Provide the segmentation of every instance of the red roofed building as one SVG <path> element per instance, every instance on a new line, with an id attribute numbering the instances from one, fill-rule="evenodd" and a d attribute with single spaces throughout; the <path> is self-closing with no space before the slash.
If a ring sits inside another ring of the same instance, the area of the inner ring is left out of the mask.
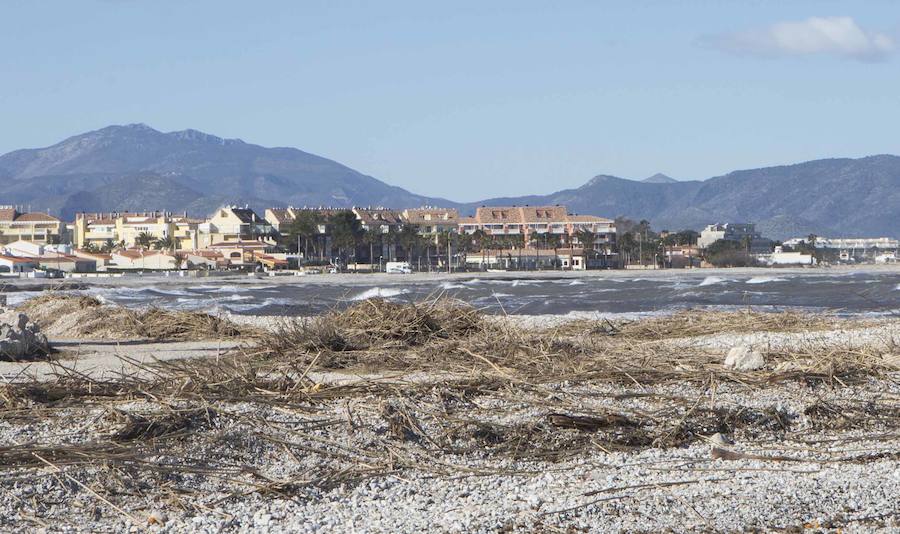
<path id="1" fill-rule="evenodd" d="M 479 230 L 489 235 L 498 236 L 522 236 L 526 244 L 536 236 L 551 235 L 558 236 L 563 244 L 581 244 L 578 237 L 588 232 L 593 235 L 594 241 L 592 248 L 596 250 L 610 250 L 614 247 L 616 238 L 616 228 L 613 220 L 595 216 L 569 214 L 565 206 L 501 206 L 491 207 L 483 206 L 476 209 L 475 217 L 466 217 L 459 220 L 460 232 L 471 234 Z"/>
<path id="2" fill-rule="evenodd" d="M 40 267 L 38 259 L 32 258 L 27 258 L 4 255 L 0 255 L 0 274 L 23 273 L 31 272 Z"/>
<path id="3" fill-rule="evenodd" d="M 66 236 L 66 225 L 56 217 L 45 213 L 38 212 L 22 213 L 12 206 L 0 206 L 0 245 L 22 240 L 45 244 L 62 242 Z"/>

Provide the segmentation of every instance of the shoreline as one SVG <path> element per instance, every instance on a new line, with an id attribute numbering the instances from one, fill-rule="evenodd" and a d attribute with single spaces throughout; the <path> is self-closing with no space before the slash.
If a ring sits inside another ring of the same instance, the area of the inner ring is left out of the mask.
<path id="1" fill-rule="evenodd" d="M 824 267 L 761 267 L 674 269 L 637 269 L 570 271 L 535 271 L 432 273 L 395 274 L 377 273 L 347 273 L 294 276 L 250 276 L 244 273 L 215 273 L 210 276 L 197 277 L 189 276 L 166 276 L 161 273 L 131 274 L 115 278 L 98 277 L 94 278 L 40 279 L 0 278 L 0 292 L 32 291 L 70 287 L 77 289 L 96 287 L 133 287 L 150 284 L 166 287 L 174 287 L 192 285 L 209 285 L 221 282 L 236 285 L 319 285 L 354 286 L 370 284 L 410 284 L 430 282 L 461 282 L 473 280 L 541 280 L 646 279 L 699 278 L 711 276 L 802 276 L 847 275 L 858 273 L 875 274 L 900 274 L 900 264 L 874 265 L 851 265 Z"/>

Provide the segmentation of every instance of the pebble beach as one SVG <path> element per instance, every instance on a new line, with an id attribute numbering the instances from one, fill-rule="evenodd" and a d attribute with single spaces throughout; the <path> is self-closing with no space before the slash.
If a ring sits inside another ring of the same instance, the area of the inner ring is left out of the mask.
<path id="1" fill-rule="evenodd" d="M 61 350 L 47 361 L 0 362 L 0 466 L 3 470 L 0 530 L 58 532 L 323 532 L 671 532 L 796 531 L 892 532 L 900 529 L 900 321 L 890 316 L 848 318 L 802 313 L 693 312 L 623 321 L 587 318 L 556 320 L 539 316 L 484 316 L 470 309 L 364 300 L 328 315 L 299 318 L 236 315 L 223 317 L 240 329 L 225 336 L 202 330 L 173 339 L 131 338 L 114 327 L 87 331 L 45 312 L 65 309 L 76 301 L 50 299 L 26 309 Z M 760 356 L 761 366 L 744 371 L 726 366 L 726 355 L 735 347 Z M 88 304 L 104 317 L 122 315 L 111 304 Z"/>

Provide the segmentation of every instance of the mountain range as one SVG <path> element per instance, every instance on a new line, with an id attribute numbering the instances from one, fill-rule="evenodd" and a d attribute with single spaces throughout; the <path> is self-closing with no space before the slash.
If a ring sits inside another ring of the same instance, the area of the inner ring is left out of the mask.
<path id="1" fill-rule="evenodd" d="M 485 199 L 471 204 L 420 195 L 387 184 L 334 161 L 293 148 L 267 148 L 234 139 L 225 139 L 193 130 L 164 133 L 142 124 L 108 127 L 69 138 L 48 148 L 16 150 L 0 157 L 0 204 L 30 205 L 70 220 L 77 211 L 134 211 L 160 209 L 206 216 L 222 203 L 247 204 L 259 209 L 270 206 L 377 206 L 410 207 L 429 205 L 458 208 L 469 213 L 478 205 L 565 204 L 574 213 L 650 220 L 657 229 L 701 228 L 712 222 L 754 222 L 768 237 L 783 238 L 815 234 L 829 236 L 900 236 L 900 156 L 880 155 L 854 159 L 825 159 L 790 165 L 738 171 L 704 180 L 677 181 L 661 173 L 640 181 L 599 174 L 580 187 L 541 195 Z"/>

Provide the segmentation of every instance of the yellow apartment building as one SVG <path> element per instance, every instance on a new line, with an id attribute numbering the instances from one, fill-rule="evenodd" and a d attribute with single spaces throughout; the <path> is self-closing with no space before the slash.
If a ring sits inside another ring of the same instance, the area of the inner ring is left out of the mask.
<path id="1" fill-rule="evenodd" d="M 0 245 L 7 244 L 20 240 L 30 241 L 41 244 L 56 244 L 65 241 L 67 237 L 66 225 L 56 217 L 45 213 L 36 212 L 22 213 L 12 206 L 0 206 Z"/>
<path id="2" fill-rule="evenodd" d="M 166 212 L 145 212 L 143 213 L 77 213 L 73 227 L 73 242 L 77 248 L 84 248 L 90 245 L 100 248 L 109 242 L 131 248 L 138 245 L 139 236 L 146 233 L 154 241 L 168 239 L 173 239 L 175 249 L 184 250 L 193 250 L 199 247 L 199 228 L 202 222 L 183 216 L 175 216 Z"/>

